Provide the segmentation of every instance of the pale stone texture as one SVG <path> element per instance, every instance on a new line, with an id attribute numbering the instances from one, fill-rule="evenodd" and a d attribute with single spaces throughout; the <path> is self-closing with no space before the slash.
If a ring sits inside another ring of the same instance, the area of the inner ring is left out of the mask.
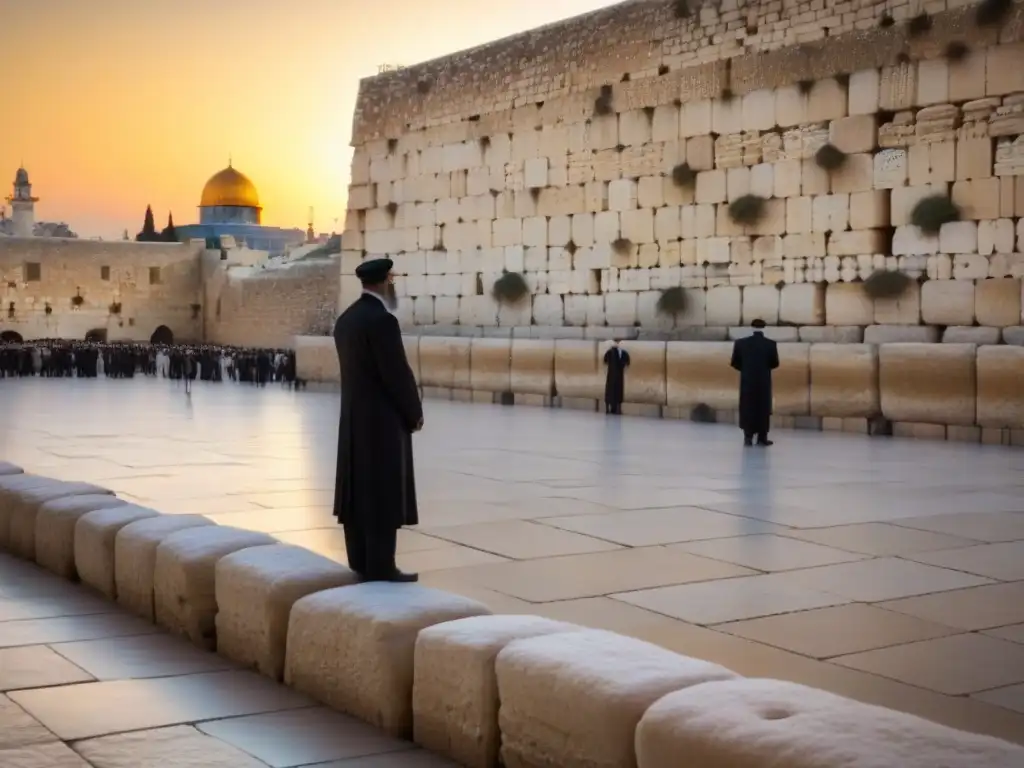
<path id="1" fill-rule="evenodd" d="M 169 768 L 264 768 L 264 763 L 217 739 L 202 733 L 191 726 L 184 725 L 110 736 L 77 742 L 74 748 L 96 768 L 142 768 L 146 766 L 165 766 Z"/>
<path id="2" fill-rule="evenodd" d="M 856 326 L 870 325 L 874 320 L 874 303 L 860 284 L 835 283 L 828 285 L 826 291 L 825 306 L 826 324 L 833 326 Z"/>
<path id="3" fill-rule="evenodd" d="M 42 505 L 36 516 L 35 547 L 37 564 L 66 579 L 77 580 L 78 574 L 75 564 L 75 531 L 78 518 L 97 510 L 126 505 L 125 501 L 109 495 L 84 495 L 53 500 Z"/>
<path id="4" fill-rule="evenodd" d="M 502 735 L 501 758 L 508 768 L 542 765 L 573 767 L 612 768 L 634 764 L 634 732 L 646 709 L 665 694 L 701 683 L 734 678 L 736 674 L 718 665 L 678 655 L 649 643 L 598 630 L 590 630 L 515 641 L 504 648 L 497 656 L 496 670 L 500 700 L 499 721 Z"/>
<path id="5" fill-rule="evenodd" d="M 114 549 L 115 585 L 118 603 L 129 610 L 150 621 L 155 620 L 154 595 L 154 577 L 157 548 L 163 540 L 174 533 L 191 528 L 215 525 L 209 518 L 198 515 L 164 515 L 131 523 L 118 531 Z"/>
<path id="6" fill-rule="evenodd" d="M 215 618 L 217 610 L 215 595 L 215 565 L 222 557 L 242 549 L 276 543 L 270 535 L 228 527 L 210 526 L 182 530 L 165 537 L 157 547 L 154 570 L 154 609 L 156 622 L 173 633 L 187 637 L 196 645 L 213 650 L 216 646 Z"/>
<path id="7" fill-rule="evenodd" d="M 1024 378 L 1024 346 L 979 346 L 977 353 L 977 423 L 986 427 L 1024 428 L 1024 387 L 1020 386 Z"/>
<path id="8" fill-rule="evenodd" d="M 574 625 L 533 616 L 480 616 L 442 623 L 421 630 L 416 641 L 412 702 L 415 742 L 425 748 L 448 757 L 469 768 L 489 768 L 497 763 L 501 736 L 498 725 L 499 700 L 495 664 L 498 653 L 512 641 L 527 638 L 582 629 Z"/>
<path id="9" fill-rule="evenodd" d="M 245 666 L 254 668 L 272 679 L 281 680 L 283 676 L 289 616 L 294 603 L 309 594 L 327 589 L 354 584 L 358 578 L 350 569 L 301 547 L 275 544 L 241 550 L 228 555 L 218 561 L 215 568 L 215 597 L 218 608 L 215 622 L 218 653 Z"/>
<path id="10" fill-rule="evenodd" d="M 879 376 L 882 412 L 888 420 L 938 424 L 971 425 L 975 423 L 976 399 L 976 346 L 969 344 L 930 344 L 895 343 L 881 345 L 879 355 Z"/>
<path id="11" fill-rule="evenodd" d="M 1013 768 L 1024 761 L 1024 748 L 1015 744 L 942 726 L 924 719 L 859 702 L 789 682 L 763 679 L 746 679 L 699 685 L 665 696 L 645 713 L 636 730 L 636 759 L 642 768 L 677 768 L 680 754 L 697 757 L 710 768 L 758 768 L 763 765 L 783 764 L 788 768 L 819 768 L 832 765 L 899 766 L 906 768 L 975 768 L 982 765 L 994 768 Z"/>
<path id="12" fill-rule="evenodd" d="M 973 281 L 965 280 L 928 280 L 921 288 L 921 318 L 924 323 L 938 325 L 954 325 L 969 326 L 975 322 L 975 286 Z"/>
<path id="13" fill-rule="evenodd" d="M 742 298 L 743 302 L 742 318 L 745 325 L 749 325 L 754 319 L 759 319 L 770 325 L 775 325 L 779 322 L 780 302 L 780 290 L 774 286 L 762 286 L 746 286 L 743 290 Z"/>
<path id="14" fill-rule="evenodd" d="M 826 295 L 826 286 L 818 283 L 784 285 L 781 290 L 779 320 L 783 322 L 801 325 L 821 325 L 825 323 L 826 309 L 825 303 Z"/>
<path id="15" fill-rule="evenodd" d="M 877 345 L 895 343 L 935 343 L 940 341 L 941 330 L 934 326 L 898 325 L 872 325 L 864 328 L 864 343 Z"/>
<path id="16" fill-rule="evenodd" d="M 474 600 L 417 585 L 378 583 L 369 583 L 324 591 L 305 597 L 294 604 L 289 624 L 285 678 L 286 683 L 330 706 L 357 717 L 400 737 L 411 737 L 413 726 L 412 693 L 414 678 L 414 659 L 417 634 L 427 627 L 457 619 L 490 614 L 490 609 Z"/>
<path id="17" fill-rule="evenodd" d="M 1021 322 L 1022 301 L 1022 287 L 1020 278 L 1001 278 L 977 281 L 975 292 L 975 311 L 979 325 L 998 327 L 1014 326 Z"/>
<path id="18" fill-rule="evenodd" d="M 11 749 L 0 749 L 0 763 L 7 768 L 94 768 L 69 747 L 62 743 L 41 744 L 27 745 Z"/>
<path id="19" fill-rule="evenodd" d="M 880 412 L 878 347 L 871 344 L 835 344 L 821 343 L 811 345 L 809 354 L 810 370 L 810 412 L 816 416 L 848 418 L 856 417 L 871 418 Z"/>
<path id="20" fill-rule="evenodd" d="M 74 544 L 75 566 L 81 581 L 109 599 L 116 599 L 115 567 L 114 562 L 116 537 L 121 528 L 136 521 L 157 517 L 160 513 L 144 507 L 129 504 L 94 511 L 80 517 L 76 523 Z"/>
<path id="21" fill-rule="evenodd" d="M 71 496 L 112 494 L 108 490 L 89 483 L 71 482 L 47 479 L 25 474 L 0 476 L 0 549 L 10 549 L 12 545 L 11 536 L 12 527 L 16 527 L 19 533 L 17 554 L 27 559 L 35 560 L 35 518 L 41 505 L 49 501 Z M 12 523 L 16 518 L 19 523 Z"/>

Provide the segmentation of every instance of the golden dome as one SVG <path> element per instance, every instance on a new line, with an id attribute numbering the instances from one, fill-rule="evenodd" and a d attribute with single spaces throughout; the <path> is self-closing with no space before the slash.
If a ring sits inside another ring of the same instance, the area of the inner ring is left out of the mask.
<path id="1" fill-rule="evenodd" d="M 200 207 L 242 207 L 260 209 L 259 196 L 256 188 L 249 178 L 229 165 L 227 168 L 217 173 L 208 180 L 202 192 Z"/>

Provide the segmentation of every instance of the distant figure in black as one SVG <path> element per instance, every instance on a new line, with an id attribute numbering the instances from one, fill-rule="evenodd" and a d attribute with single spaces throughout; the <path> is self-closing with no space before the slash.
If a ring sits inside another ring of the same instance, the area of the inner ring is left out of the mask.
<path id="1" fill-rule="evenodd" d="M 744 445 L 751 446 L 756 436 L 758 446 L 769 446 L 774 443 L 768 439 L 773 400 L 772 389 L 772 371 L 780 366 L 776 341 L 764 337 L 765 321 L 759 319 L 752 321 L 753 335 L 735 341 L 730 365 L 740 373 L 739 418 L 740 426 L 744 433 Z"/>
<path id="2" fill-rule="evenodd" d="M 367 581 L 417 582 L 418 575 L 399 571 L 395 559 L 398 528 L 418 523 L 411 435 L 423 427 L 423 412 L 417 384 L 406 357 L 398 321 L 389 310 L 397 306 L 389 258 L 360 263 L 355 272 L 363 284 L 363 294 L 338 319 L 333 332 L 340 364 L 342 393 L 334 513 L 344 530 L 349 567 Z"/>
<path id="3" fill-rule="evenodd" d="M 607 368 L 605 392 L 604 400 L 607 414 L 621 414 L 621 408 L 624 397 L 624 380 L 625 370 L 630 364 L 630 358 L 628 352 L 621 348 L 619 339 L 615 339 L 612 346 L 605 353 L 603 361 Z"/>

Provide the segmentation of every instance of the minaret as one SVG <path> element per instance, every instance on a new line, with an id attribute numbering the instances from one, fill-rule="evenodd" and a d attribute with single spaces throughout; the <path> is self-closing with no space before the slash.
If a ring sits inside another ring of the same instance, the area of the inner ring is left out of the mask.
<path id="1" fill-rule="evenodd" d="M 32 237 L 34 233 L 34 205 L 39 199 L 32 196 L 32 187 L 26 170 L 22 167 L 18 169 L 14 182 L 12 195 L 7 198 L 7 202 L 11 205 L 12 212 L 13 232 L 13 237 Z"/>

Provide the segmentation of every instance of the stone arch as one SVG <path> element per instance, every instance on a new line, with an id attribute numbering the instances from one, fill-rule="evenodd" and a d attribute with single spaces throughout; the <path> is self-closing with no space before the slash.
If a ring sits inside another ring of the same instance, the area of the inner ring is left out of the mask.
<path id="1" fill-rule="evenodd" d="M 165 325 L 160 325 L 153 333 L 150 339 L 150 344 L 159 344 L 170 345 L 174 343 L 174 333 Z"/>
<path id="2" fill-rule="evenodd" d="M 85 336 L 85 341 L 96 343 L 105 343 L 108 338 L 108 332 L 106 328 L 96 328 L 87 332 Z"/>
<path id="3" fill-rule="evenodd" d="M 15 331 L 5 331 L 0 334 L 0 342 L 13 343 L 23 343 L 24 340 L 21 334 Z"/>

